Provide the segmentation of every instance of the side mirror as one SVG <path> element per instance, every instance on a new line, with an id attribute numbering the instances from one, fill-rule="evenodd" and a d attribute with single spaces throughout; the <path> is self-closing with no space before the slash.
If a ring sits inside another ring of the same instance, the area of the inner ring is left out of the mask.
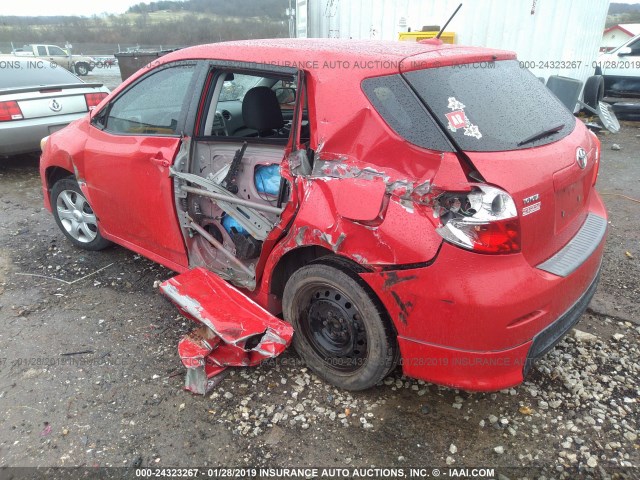
<path id="1" fill-rule="evenodd" d="M 621 48 L 617 51 L 617 55 L 620 56 L 625 56 L 632 55 L 633 52 L 632 51 L 631 47 L 626 46 Z"/>
<path id="2" fill-rule="evenodd" d="M 90 111 L 90 119 L 91 124 L 97 128 L 103 130 L 106 126 L 106 121 L 109 111 L 111 107 L 111 103 L 106 105 L 99 111 L 94 110 L 96 109 Z"/>
<path id="3" fill-rule="evenodd" d="M 296 99 L 296 90 L 292 88 L 278 88 L 274 90 L 279 104 L 283 105 L 295 103 Z"/>

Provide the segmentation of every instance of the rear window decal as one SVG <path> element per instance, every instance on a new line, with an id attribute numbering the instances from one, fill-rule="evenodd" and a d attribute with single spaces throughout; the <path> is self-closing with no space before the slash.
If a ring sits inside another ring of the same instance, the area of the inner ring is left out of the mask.
<path id="1" fill-rule="evenodd" d="M 448 122 L 448 129 L 455 133 L 459 129 L 464 129 L 464 135 L 473 137 L 480 139 L 482 135 L 477 126 L 471 123 L 469 119 L 468 119 L 464 110 L 465 105 L 454 97 L 448 97 L 448 108 L 453 111 L 445 114 Z"/>
<path id="2" fill-rule="evenodd" d="M 450 129 L 455 132 L 457 129 L 465 127 L 467 123 L 467 119 L 464 110 L 455 110 L 457 111 L 450 112 L 445 114 L 448 120 L 449 126 Z"/>
<path id="3" fill-rule="evenodd" d="M 466 127 L 465 128 L 464 135 L 475 137 L 475 138 L 480 139 L 482 136 L 481 131 L 480 133 L 479 128 L 475 125 L 468 123 Z"/>
<path id="4" fill-rule="evenodd" d="M 459 101 L 454 97 L 449 97 L 448 100 L 448 108 L 452 110 L 463 110 L 465 107 L 465 105 Z"/>

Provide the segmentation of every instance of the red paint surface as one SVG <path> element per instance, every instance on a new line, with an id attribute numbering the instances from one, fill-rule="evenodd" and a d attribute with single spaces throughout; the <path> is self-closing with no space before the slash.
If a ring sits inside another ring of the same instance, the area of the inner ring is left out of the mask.
<path id="1" fill-rule="evenodd" d="M 173 182 L 169 175 L 168 165 L 172 164 L 181 142 L 180 138 L 127 135 L 116 135 L 91 127 L 85 146 L 83 160 L 76 163 L 85 181 L 91 204 L 99 218 L 102 234 L 118 243 L 124 241 L 137 246 L 140 250 L 154 253 L 171 264 L 182 265 L 187 263 L 183 239 L 175 218 Z M 167 167 L 156 162 L 157 158 L 165 160 Z M 134 182 L 122 181 L 134 178 Z"/>

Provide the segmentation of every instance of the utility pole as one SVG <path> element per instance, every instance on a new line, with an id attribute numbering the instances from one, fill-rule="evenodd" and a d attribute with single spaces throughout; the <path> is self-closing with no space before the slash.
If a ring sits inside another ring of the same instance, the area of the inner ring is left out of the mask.
<path id="1" fill-rule="evenodd" d="M 295 16 L 296 12 L 295 11 L 295 7 L 292 6 L 292 0 L 289 0 L 289 6 L 286 10 L 286 14 L 288 17 L 289 34 L 289 38 L 295 38 L 296 36 Z"/>
<path id="2" fill-rule="evenodd" d="M 72 44 L 70 44 L 67 40 L 65 43 L 65 48 L 67 51 L 69 65 L 70 69 L 73 73 L 77 73 L 75 69 L 75 66 L 73 62 L 72 51 Z"/>

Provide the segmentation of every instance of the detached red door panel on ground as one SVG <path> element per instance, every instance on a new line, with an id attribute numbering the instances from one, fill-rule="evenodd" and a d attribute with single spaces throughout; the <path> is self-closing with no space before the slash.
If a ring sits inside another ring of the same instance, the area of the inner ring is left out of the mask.
<path id="1" fill-rule="evenodd" d="M 220 373 L 228 366 L 254 366 L 266 359 L 275 357 L 287 349 L 293 335 L 293 328 L 287 323 L 275 317 L 217 275 L 202 268 L 196 268 L 165 281 L 160 287 L 161 292 L 173 302 L 185 316 L 204 325 L 182 338 L 179 345 L 179 352 L 183 363 L 187 368 L 185 388 L 195 393 L 205 394 L 214 384 L 214 377 Z"/>

